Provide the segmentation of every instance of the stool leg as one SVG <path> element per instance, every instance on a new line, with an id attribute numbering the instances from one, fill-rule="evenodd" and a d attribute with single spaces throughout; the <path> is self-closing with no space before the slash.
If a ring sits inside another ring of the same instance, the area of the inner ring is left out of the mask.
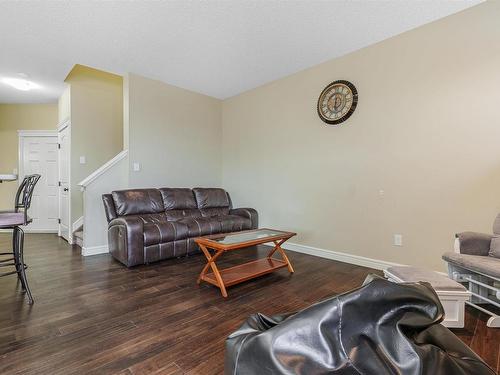
<path id="1" fill-rule="evenodd" d="M 19 231 L 18 238 L 18 245 L 17 249 L 20 262 L 21 269 L 20 270 L 22 279 L 26 288 L 26 292 L 28 296 L 29 302 L 31 304 L 35 303 L 34 302 L 29 286 L 27 280 L 25 269 L 26 268 L 24 262 L 23 252 L 24 242 L 24 232 L 21 228 L 17 227 L 18 231 Z"/>
<path id="2" fill-rule="evenodd" d="M 13 229 L 12 240 L 12 246 L 14 258 L 14 261 L 18 279 L 21 283 L 22 289 L 24 293 L 26 291 L 26 287 L 23 279 L 21 273 L 21 267 L 22 267 L 19 255 L 19 250 L 18 252 L 17 248 L 19 241 L 18 236 L 19 238 L 19 232 L 17 227 Z"/>

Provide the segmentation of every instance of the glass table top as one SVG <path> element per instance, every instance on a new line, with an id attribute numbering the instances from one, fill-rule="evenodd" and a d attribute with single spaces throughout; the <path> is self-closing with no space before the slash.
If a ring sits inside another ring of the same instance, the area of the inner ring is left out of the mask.
<path id="1" fill-rule="evenodd" d="M 237 233 L 220 236 L 215 236 L 210 238 L 210 240 L 216 242 L 227 245 L 256 240 L 264 239 L 270 237 L 281 236 L 287 232 L 269 229 L 259 229 L 257 230 Z"/>

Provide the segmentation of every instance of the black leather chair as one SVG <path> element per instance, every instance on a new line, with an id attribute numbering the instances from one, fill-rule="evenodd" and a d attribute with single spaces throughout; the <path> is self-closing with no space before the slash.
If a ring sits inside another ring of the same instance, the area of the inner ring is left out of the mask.
<path id="1" fill-rule="evenodd" d="M 13 229 L 12 240 L 12 251 L 0 253 L 0 257 L 4 257 L 0 261 L 0 267 L 14 266 L 15 270 L 9 272 L 1 273 L 0 277 L 17 274 L 23 290 L 27 295 L 31 305 L 34 301 L 28 283 L 26 275 L 27 266 L 24 262 L 23 250 L 24 244 L 24 232 L 21 227 L 27 225 L 32 221 L 27 214 L 30 207 L 34 189 L 41 176 L 37 174 L 33 174 L 25 177 L 20 185 L 16 194 L 14 207 L 14 211 L 8 211 L 0 212 L 0 229 Z"/>
<path id="2" fill-rule="evenodd" d="M 262 314 L 256 314 L 248 318 L 244 324 L 226 339 L 225 375 L 238 375 L 257 374 L 262 375 L 295 374 L 376 375 L 492 375 L 496 373 L 456 336 L 440 323 L 444 317 L 444 310 L 437 295 L 428 283 L 407 283 L 397 284 L 376 276 L 370 276 L 362 287 L 352 291 L 323 301 L 296 313 L 269 317 Z"/>

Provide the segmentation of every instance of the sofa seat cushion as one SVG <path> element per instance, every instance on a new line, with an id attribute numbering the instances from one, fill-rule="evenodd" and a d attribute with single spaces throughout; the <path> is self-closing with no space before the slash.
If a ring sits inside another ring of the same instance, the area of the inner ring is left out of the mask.
<path id="1" fill-rule="evenodd" d="M 222 233 L 222 227 L 220 222 L 214 218 L 185 218 L 175 222 L 177 223 L 181 223 L 186 225 L 188 229 L 188 237 L 196 237 L 213 234 Z"/>
<path id="2" fill-rule="evenodd" d="M 495 277 L 500 278 L 500 259 L 489 256 L 481 256 L 461 254 L 456 253 L 452 252 L 446 252 L 442 257 L 445 261 L 464 268 L 491 276 Z"/>
<path id="3" fill-rule="evenodd" d="M 172 209 L 174 210 L 169 210 L 165 211 L 165 214 L 168 220 L 175 221 L 182 219 L 189 218 L 197 218 L 202 217 L 200 210 L 196 209 Z"/>
<path id="4" fill-rule="evenodd" d="M 229 207 L 215 207 L 211 208 L 204 208 L 199 210 L 202 216 L 205 217 L 215 217 L 224 215 L 228 215 L 230 210 Z"/>
<path id="5" fill-rule="evenodd" d="M 224 233 L 244 230 L 251 229 L 252 223 L 250 219 L 235 215 L 224 215 L 213 218 L 221 223 L 221 227 L 222 233 Z"/>
<path id="6" fill-rule="evenodd" d="M 188 236 L 188 229 L 187 225 L 177 222 L 163 220 L 165 221 L 152 222 L 144 224 L 144 245 L 147 246 L 166 243 L 168 242 L 186 239 Z"/>

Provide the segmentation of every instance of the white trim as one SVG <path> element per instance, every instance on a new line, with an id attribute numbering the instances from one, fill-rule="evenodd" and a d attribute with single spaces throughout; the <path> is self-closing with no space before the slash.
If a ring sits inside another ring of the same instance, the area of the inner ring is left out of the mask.
<path id="1" fill-rule="evenodd" d="M 288 250 L 324 258 L 371 268 L 382 270 L 392 266 L 402 266 L 402 264 L 369 258 L 361 256 L 330 250 L 329 250 L 293 243 L 285 242 L 281 247 Z"/>
<path id="2" fill-rule="evenodd" d="M 71 222 L 71 160 L 71 122 L 69 116 L 59 124 L 57 130 L 58 144 L 62 143 L 61 142 L 61 132 L 67 128 L 68 128 L 68 136 L 70 141 L 68 143 L 68 169 L 69 167 L 68 176 L 68 222 L 68 238 L 67 240 L 70 245 L 74 244 L 73 240 Z M 62 149 L 58 148 L 58 181 L 61 182 L 61 150 Z M 61 218 L 62 217 L 61 212 L 61 189 L 65 187 L 59 185 L 59 198 L 58 200 L 59 204 L 58 217 Z M 58 226 L 58 236 L 63 238 L 61 230 L 61 223 Z"/>
<path id="3" fill-rule="evenodd" d="M 102 254 L 109 253 L 108 247 L 107 245 L 103 245 L 101 246 L 83 247 L 81 252 L 82 256 L 88 256 Z"/>
<path id="4" fill-rule="evenodd" d="M 83 180 L 77 184 L 77 185 L 82 187 L 82 191 L 100 176 L 117 163 L 127 156 L 128 152 L 128 150 L 123 150 L 118 154 L 110 160 L 104 164 Z"/>
<path id="5" fill-rule="evenodd" d="M 72 232 L 74 232 L 82 226 L 83 226 L 83 216 L 82 216 L 76 220 L 72 225 Z"/>
<path id="6" fill-rule="evenodd" d="M 71 122 L 69 117 L 68 117 L 63 120 L 57 125 L 57 130 L 58 134 L 60 132 L 70 125 Z"/>
<path id="7" fill-rule="evenodd" d="M 51 229 L 30 229 L 26 227 L 26 228 L 21 226 L 21 227 L 25 233 L 44 234 L 50 234 L 52 233 L 57 234 L 58 232 L 57 230 Z M 0 229 L 0 233 L 7 233 L 12 232 L 12 229 Z"/>
<path id="8" fill-rule="evenodd" d="M 50 233 L 57 234 L 58 232 L 58 230 L 50 229 L 33 229 L 25 228 L 27 229 L 23 229 L 25 233 L 46 234 L 52 234 Z"/>
<path id="9" fill-rule="evenodd" d="M 57 136 L 57 130 L 18 130 L 18 136 L 21 137 L 52 137 Z"/>

